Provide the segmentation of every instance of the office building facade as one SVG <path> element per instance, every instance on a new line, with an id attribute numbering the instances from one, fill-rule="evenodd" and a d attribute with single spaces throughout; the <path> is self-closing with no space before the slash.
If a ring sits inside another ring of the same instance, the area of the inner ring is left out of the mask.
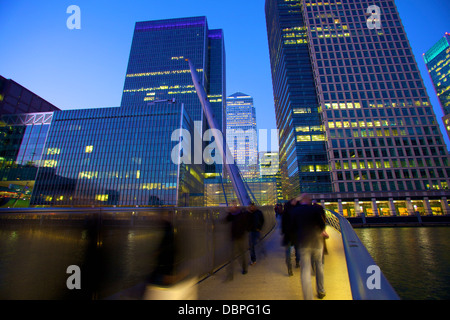
<path id="1" fill-rule="evenodd" d="M 269 46 L 276 120 L 279 131 L 280 162 L 283 191 L 286 200 L 295 197 L 302 192 L 331 192 L 331 178 L 326 148 L 325 134 L 321 117 L 321 111 L 314 82 L 314 76 L 309 54 L 307 28 L 299 9 L 300 1 L 266 1 L 266 17 Z"/>
<path id="2" fill-rule="evenodd" d="M 423 55 L 428 71 L 444 115 L 443 119 L 447 134 L 450 136 L 450 33 L 446 33 L 444 37 L 439 40 L 434 46 Z"/>
<path id="3" fill-rule="evenodd" d="M 60 110 L 50 103 L 13 80 L 0 76 L 0 205 L 19 207 L 25 206 L 29 203 L 41 157 L 52 113 L 50 112 Z"/>
<path id="4" fill-rule="evenodd" d="M 359 200 L 368 198 L 372 213 L 378 214 L 376 207 L 377 198 L 385 198 L 391 205 L 395 198 L 408 198 L 407 212 L 412 212 L 411 197 L 424 199 L 429 191 L 448 190 L 450 171 L 447 151 L 432 107 L 403 27 L 394 1 L 346 1 L 330 0 L 329 2 L 266 0 L 266 11 L 277 120 L 280 137 L 280 167 L 294 166 L 295 161 L 290 161 L 292 152 L 288 148 L 293 145 L 300 150 L 309 148 L 309 144 L 295 141 L 310 140 L 298 134 L 307 128 L 295 122 L 290 126 L 290 119 L 295 119 L 296 113 L 314 114 L 320 121 L 328 162 L 328 172 L 334 194 L 326 197 L 346 197 L 352 200 L 356 216 L 362 212 Z M 300 108 L 289 101 L 298 95 L 296 91 L 299 87 L 311 91 L 318 104 Z M 290 83 L 289 65 L 294 65 L 300 61 L 312 69 L 307 83 L 302 82 L 306 75 L 293 75 Z M 366 13 L 371 5 L 377 5 L 381 14 L 375 27 L 369 23 L 372 16 Z M 448 207 L 446 192 L 435 195 L 443 203 L 442 208 Z M 297 159 L 298 171 L 309 170 Z M 309 126 L 309 134 L 313 138 L 313 127 Z M 287 135 L 297 136 L 288 140 L 282 134 Z M 291 172 L 281 171 L 289 176 Z M 300 188 L 302 192 L 309 189 Z M 288 192 L 288 196 L 296 195 Z"/>
<path id="5" fill-rule="evenodd" d="M 256 113 L 252 96 L 238 92 L 227 97 L 226 104 L 227 105 L 226 114 L 227 127 L 226 130 L 227 144 L 235 162 L 238 166 L 240 172 L 244 179 L 259 178 L 258 155 L 258 140 L 256 120 Z"/>
<path id="6" fill-rule="evenodd" d="M 274 206 L 277 202 L 277 182 L 275 177 L 266 177 L 262 178 L 252 178 L 246 179 L 246 185 L 247 189 L 251 195 L 252 199 L 258 206 Z M 207 179 L 205 182 L 205 206 L 227 206 L 231 204 L 233 200 L 239 201 L 236 194 L 231 181 L 226 179 L 222 181 L 215 181 L 211 179 Z"/>
<path id="7" fill-rule="evenodd" d="M 176 19 L 136 22 L 122 98 L 121 107 L 128 107 L 144 105 L 153 101 L 172 99 L 182 102 L 195 123 L 199 132 L 203 135 L 208 128 L 191 76 L 188 63 L 185 59 L 190 59 L 198 71 L 203 86 L 207 94 L 217 121 L 221 127 L 220 129 L 225 135 L 226 129 L 226 113 L 225 96 L 226 89 L 225 74 L 225 51 L 223 31 L 219 29 L 209 30 L 206 17 L 191 17 Z M 205 165 L 205 174 L 209 177 L 221 176 L 222 171 L 222 165 Z"/>
<path id="8" fill-rule="evenodd" d="M 167 102 L 160 102 L 148 106 L 124 108 L 106 108 L 62 111 L 54 112 L 31 200 L 31 205 L 73 206 L 100 205 L 133 206 L 203 206 L 203 182 L 201 172 L 198 165 L 186 163 L 180 160 L 181 154 L 179 148 L 180 136 L 173 138 L 173 134 L 179 130 L 185 130 L 193 135 L 194 126 L 193 122 L 181 103 Z"/>
<path id="9" fill-rule="evenodd" d="M 0 206 L 19 207 L 28 206 L 34 186 L 38 169 L 42 164 L 41 160 L 47 136 L 53 115 L 53 111 L 48 113 L 34 113 L 14 115 L 8 114 L 0 116 L 0 135 L 1 139 L 0 148 Z"/>
<path id="10" fill-rule="evenodd" d="M 283 196 L 281 178 L 281 174 L 279 162 L 279 152 L 269 152 L 263 151 L 259 153 L 259 160 L 260 172 L 261 178 L 275 178 L 277 187 L 277 202 L 283 202 Z"/>

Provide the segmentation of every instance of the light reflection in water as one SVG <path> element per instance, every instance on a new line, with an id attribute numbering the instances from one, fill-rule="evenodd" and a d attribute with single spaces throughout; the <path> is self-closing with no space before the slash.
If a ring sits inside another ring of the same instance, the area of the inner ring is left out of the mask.
<path id="1" fill-rule="evenodd" d="M 376 228 L 354 229 L 359 237 L 396 291 L 402 299 L 413 300 L 450 300 L 450 227 L 422 227 L 420 228 Z"/>

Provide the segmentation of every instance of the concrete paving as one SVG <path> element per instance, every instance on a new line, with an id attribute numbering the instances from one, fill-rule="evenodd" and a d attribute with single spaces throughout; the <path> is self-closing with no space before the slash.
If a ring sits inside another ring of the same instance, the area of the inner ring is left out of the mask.
<path id="1" fill-rule="evenodd" d="M 300 279 L 300 269 L 295 267 L 295 260 L 292 256 L 294 276 L 289 276 L 285 262 L 285 248 L 281 246 L 282 236 L 278 226 L 265 239 L 263 243 L 266 251 L 266 256 L 257 260 L 256 264 L 249 266 L 247 274 L 242 274 L 238 262 L 234 260 L 234 279 L 227 282 L 227 266 L 223 268 L 197 285 L 197 300 L 303 300 Z M 323 300 L 351 300 L 352 298 L 341 234 L 334 229 L 327 226 L 327 231 L 330 237 L 327 241 L 328 253 L 325 257 L 324 271 L 326 295 Z M 315 277 L 313 277 L 313 288 L 316 300 Z"/>
<path id="2" fill-rule="evenodd" d="M 189 296 L 185 297 L 180 295 L 173 288 L 167 292 L 160 288 L 154 297 L 146 297 L 146 285 L 142 283 L 112 296 L 106 299 L 113 300 L 132 300 L 151 299 L 164 300 L 168 299 L 183 300 L 195 299 L 200 300 L 303 300 L 300 278 L 300 269 L 295 267 L 294 253 L 292 251 L 293 271 L 294 275 L 289 277 L 285 261 L 285 249 L 281 244 L 282 238 L 279 225 L 263 241 L 266 253 L 265 257 L 259 257 L 256 264 L 248 267 L 248 273 L 243 276 L 237 261 L 233 261 L 235 270 L 233 280 L 227 281 L 227 265 L 198 284 L 189 286 L 189 291 L 182 288 L 181 293 Z M 331 227 L 327 226 L 327 231 L 330 237 L 327 241 L 328 254 L 325 255 L 324 274 L 326 295 L 323 300 L 352 300 L 351 292 L 341 234 Z M 313 277 L 313 288 L 316 301 L 317 299 L 315 288 L 315 277 Z"/>

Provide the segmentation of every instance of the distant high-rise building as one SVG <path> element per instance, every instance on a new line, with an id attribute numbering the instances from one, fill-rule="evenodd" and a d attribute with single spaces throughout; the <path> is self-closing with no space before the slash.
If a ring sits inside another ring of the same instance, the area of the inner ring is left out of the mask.
<path id="1" fill-rule="evenodd" d="M 13 80 L 4 78 L 5 77 L 0 76 L 0 115 L 7 114 L 35 113 L 38 112 L 47 112 L 59 110 L 58 108 Z"/>
<path id="2" fill-rule="evenodd" d="M 281 174 L 279 164 L 279 152 L 269 152 L 263 151 L 259 153 L 259 160 L 260 172 L 261 178 L 274 178 L 276 182 L 277 188 L 277 201 L 282 203 L 283 197 L 281 181 Z"/>
<path id="3" fill-rule="evenodd" d="M 434 46 L 423 55 L 429 73 L 437 95 L 444 114 L 443 120 L 446 128 L 447 133 L 450 138 L 450 33 L 446 33 Z"/>
<path id="4" fill-rule="evenodd" d="M 279 153 L 277 152 L 270 152 L 262 151 L 264 152 L 259 152 L 259 157 L 260 173 L 261 177 L 268 176 L 273 176 L 277 175 L 280 170 L 279 165 Z"/>
<path id="5" fill-rule="evenodd" d="M 227 106 L 226 115 L 227 126 L 226 130 L 227 144 L 236 164 L 237 164 L 243 177 L 247 179 L 255 178 L 259 177 L 258 156 L 258 142 L 256 118 L 256 113 L 252 96 L 239 92 L 232 95 L 228 96 L 226 102 Z"/>
<path id="6" fill-rule="evenodd" d="M 290 1 L 278 0 L 266 0 L 266 16 L 277 124 L 280 134 L 280 163 L 283 179 L 283 191 L 286 199 L 320 188 L 319 194 L 326 192 L 346 193 L 355 200 L 354 213 L 358 214 L 365 208 L 356 201 L 367 197 L 372 202 L 371 213 L 378 214 L 377 203 L 374 194 L 379 191 L 377 197 L 388 199 L 390 211 L 395 212 L 392 192 L 404 192 L 399 197 L 404 201 L 407 197 L 405 192 L 448 189 L 450 172 L 446 147 L 394 1 L 369 1 L 331 0 L 326 2 L 307 0 Z M 413 212 L 410 198 L 405 206 L 409 214 Z M 417 197 L 426 197 L 425 191 Z M 343 208 L 340 202 L 339 211 Z"/>
<path id="7" fill-rule="evenodd" d="M 225 98 L 226 93 L 225 70 L 225 51 L 223 31 L 219 29 L 209 30 L 206 17 L 191 17 L 185 18 L 140 22 L 136 22 L 122 98 L 121 107 L 141 106 L 153 101 L 175 99 L 184 104 L 185 108 L 193 120 L 198 130 L 202 135 L 207 130 L 208 126 L 202 111 L 202 107 L 193 84 L 188 63 L 185 59 L 190 59 L 197 69 L 211 105 L 216 119 L 221 127 L 221 131 L 225 132 L 226 111 Z M 205 165 L 204 171 L 208 177 L 220 176 L 222 172 L 222 164 Z"/>

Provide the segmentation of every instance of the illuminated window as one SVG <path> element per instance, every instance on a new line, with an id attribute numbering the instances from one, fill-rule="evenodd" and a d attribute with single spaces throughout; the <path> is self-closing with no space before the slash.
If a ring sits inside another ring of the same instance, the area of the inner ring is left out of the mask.
<path id="1" fill-rule="evenodd" d="M 47 151 L 47 155 L 53 155 L 60 154 L 60 149 L 58 148 L 48 148 Z"/>
<path id="2" fill-rule="evenodd" d="M 85 153 L 92 153 L 93 151 L 93 146 L 86 146 L 85 151 Z"/>
<path id="3" fill-rule="evenodd" d="M 305 165 L 307 166 L 302 166 L 301 169 L 302 172 L 315 172 L 315 170 L 314 165 Z"/>
<path id="4" fill-rule="evenodd" d="M 325 140 L 325 135 L 313 135 L 311 137 L 313 142 L 314 141 L 325 141 L 326 139 Z"/>
<path id="5" fill-rule="evenodd" d="M 325 172 L 330 171 L 329 166 L 330 165 L 316 165 L 316 171 L 319 172 Z"/>
<path id="6" fill-rule="evenodd" d="M 297 108 L 295 109 L 294 110 L 294 114 L 307 114 L 312 113 L 312 112 L 311 108 Z"/>
<path id="7" fill-rule="evenodd" d="M 296 132 L 308 132 L 310 131 L 310 127 L 308 126 L 299 126 L 297 127 L 296 128 Z"/>
<path id="8" fill-rule="evenodd" d="M 107 194 L 98 194 L 96 195 L 95 196 L 95 200 L 105 202 L 108 200 L 109 195 Z"/>
<path id="9" fill-rule="evenodd" d="M 57 161 L 55 160 L 45 160 L 44 163 L 44 165 L 42 166 L 52 168 L 57 166 Z"/>
<path id="10" fill-rule="evenodd" d="M 81 179 L 90 179 L 97 178 L 98 176 L 98 172 L 91 172 L 85 171 L 87 172 L 80 172 L 78 178 Z"/>
<path id="11" fill-rule="evenodd" d="M 298 136 L 297 137 L 297 142 L 306 142 L 311 141 L 311 136 L 307 135 L 300 135 Z"/>

